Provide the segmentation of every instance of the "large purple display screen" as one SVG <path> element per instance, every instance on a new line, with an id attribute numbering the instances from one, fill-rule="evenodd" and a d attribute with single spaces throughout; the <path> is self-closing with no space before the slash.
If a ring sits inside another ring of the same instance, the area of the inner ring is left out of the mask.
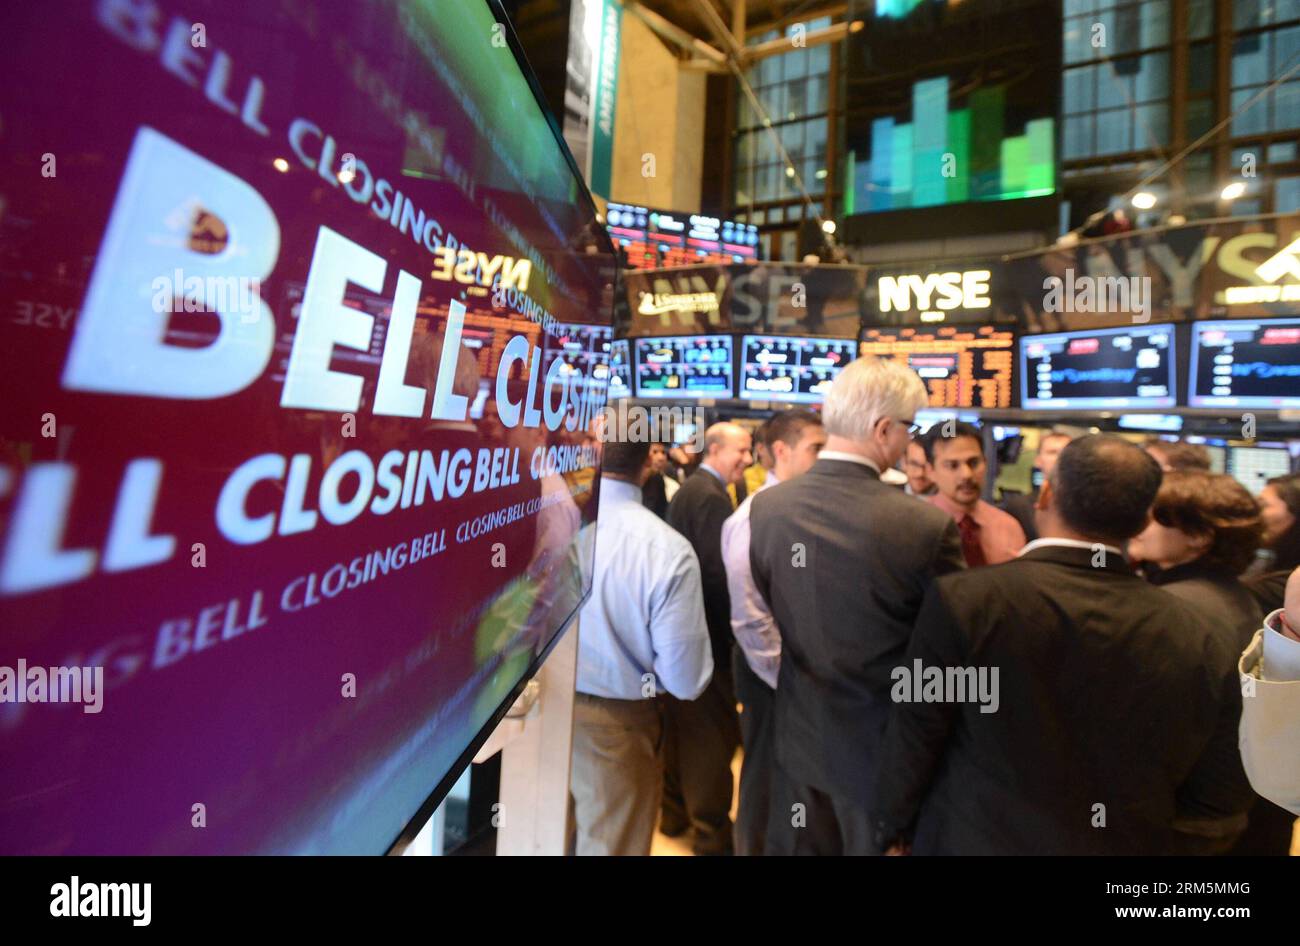
<path id="1" fill-rule="evenodd" d="M 588 196 L 539 105 L 495 7 L 471 0 L 313 4 L 299 0 L 89 0 L 9 8 L 0 70 L 0 692 L 0 853 L 383 852 L 441 784 L 580 604 L 591 560 L 598 451 L 588 421 L 604 407 L 604 382 L 542 355 L 570 324 L 609 324 L 615 258 Z"/>

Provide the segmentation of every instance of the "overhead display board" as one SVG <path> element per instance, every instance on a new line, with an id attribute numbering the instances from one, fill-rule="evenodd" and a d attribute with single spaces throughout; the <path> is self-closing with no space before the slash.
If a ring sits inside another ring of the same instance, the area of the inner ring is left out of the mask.
<path id="1" fill-rule="evenodd" d="M 739 398 L 797 403 L 820 403 L 839 372 L 856 357 L 856 346 L 850 339 L 747 335 L 743 337 Z"/>
<path id="2" fill-rule="evenodd" d="M 993 326 L 965 326 L 940 325 L 914 328 L 865 328 L 858 354 L 892 358 L 912 368 L 927 385 L 931 407 L 966 408 L 1008 408 L 1012 406 L 1015 335 L 1009 330 Z"/>
<path id="3" fill-rule="evenodd" d="M 1176 403 L 1176 375 L 1175 330 L 1171 324 L 1021 337 L 1020 341 L 1022 404 L 1025 409 L 1052 408 L 1087 409 L 1173 407 Z"/>

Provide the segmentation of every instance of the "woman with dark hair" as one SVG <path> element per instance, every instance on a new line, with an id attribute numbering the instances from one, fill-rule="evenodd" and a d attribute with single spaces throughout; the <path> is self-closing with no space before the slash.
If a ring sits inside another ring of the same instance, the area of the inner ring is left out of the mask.
<path id="1" fill-rule="evenodd" d="M 1264 544 L 1273 553 L 1274 559 L 1270 569 L 1289 572 L 1300 565 L 1300 474 L 1270 478 L 1260 494 L 1260 509 L 1265 530 Z"/>
<path id="2" fill-rule="evenodd" d="M 1129 543 L 1129 556 L 1144 565 L 1149 580 L 1190 604 L 1222 630 L 1237 653 L 1245 649 L 1264 618 L 1258 603 L 1238 578 L 1254 558 L 1265 532 L 1260 508 L 1247 490 L 1231 476 L 1198 471 L 1167 472 L 1151 509 L 1152 520 L 1146 529 Z M 1257 854 L 1287 855 L 1290 843 L 1292 815 L 1262 798 L 1250 809 L 1248 827 L 1225 848 L 1224 839 L 1208 840 L 1198 853 Z"/>
<path id="3" fill-rule="evenodd" d="M 1263 544 L 1272 561 L 1259 563 L 1246 577 L 1246 584 L 1259 603 L 1264 613 L 1268 614 L 1282 607 L 1284 590 L 1289 575 L 1300 563 L 1300 474 L 1270 478 L 1260 494 L 1259 501 L 1264 528 Z"/>

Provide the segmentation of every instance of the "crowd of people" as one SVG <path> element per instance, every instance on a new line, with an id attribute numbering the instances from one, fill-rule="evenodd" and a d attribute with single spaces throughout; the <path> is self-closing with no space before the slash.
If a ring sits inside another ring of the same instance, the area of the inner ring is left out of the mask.
<path id="1" fill-rule="evenodd" d="M 977 427 L 949 420 L 915 437 L 927 390 L 914 372 L 892 361 L 863 358 L 839 373 L 819 413 L 797 408 L 776 413 L 755 435 L 731 422 L 709 427 L 698 467 L 679 480 L 691 459 L 673 447 L 625 441 L 604 444 L 592 595 L 580 614 L 572 780 L 577 854 L 649 854 L 654 831 L 687 839 L 696 854 L 1286 854 L 1300 803 L 1300 476 L 1272 479 L 1258 501 L 1233 478 L 1211 472 L 1207 453 L 1195 445 L 1054 432 L 1040 438 L 1034 462 L 1042 483 L 1034 492 L 987 502 L 984 436 Z M 734 824 L 732 760 L 744 747 Z"/>

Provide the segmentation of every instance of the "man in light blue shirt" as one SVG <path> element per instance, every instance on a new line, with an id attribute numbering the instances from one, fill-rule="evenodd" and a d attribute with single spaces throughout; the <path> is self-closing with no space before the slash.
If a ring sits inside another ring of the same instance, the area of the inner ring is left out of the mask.
<path id="1" fill-rule="evenodd" d="M 666 692 L 681 700 L 693 700 L 705 690 L 713 674 L 713 660 L 703 604 L 699 562 L 689 542 L 642 505 L 641 485 L 651 471 L 650 443 L 613 442 L 604 444 L 591 597 L 580 612 L 571 791 L 574 799 L 578 854 L 648 855 L 659 810 L 662 786 L 662 722 L 657 695 Z"/>

